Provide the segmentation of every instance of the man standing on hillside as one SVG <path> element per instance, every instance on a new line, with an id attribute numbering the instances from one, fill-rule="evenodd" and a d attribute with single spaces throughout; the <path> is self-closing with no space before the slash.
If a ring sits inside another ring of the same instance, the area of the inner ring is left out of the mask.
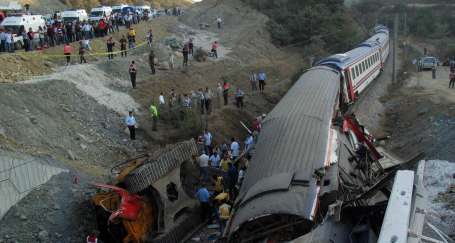
<path id="1" fill-rule="evenodd" d="M 154 49 L 150 50 L 149 57 L 149 63 L 152 74 L 154 75 L 156 71 L 155 70 L 155 55 L 153 50 Z"/>
<path id="2" fill-rule="evenodd" d="M 228 105 L 228 97 L 229 93 L 230 85 L 227 81 L 224 81 L 223 86 L 223 92 L 224 104 L 225 106 Z"/>
<path id="3" fill-rule="evenodd" d="M 253 71 L 252 70 L 249 78 L 251 86 L 252 92 L 257 91 L 257 87 L 258 79 L 257 74 Z"/>
<path id="4" fill-rule="evenodd" d="M 243 104 L 244 92 L 239 88 L 241 87 L 237 87 L 237 90 L 235 94 L 236 104 L 237 107 L 241 109 L 243 109 L 244 103 Z"/>
<path id="5" fill-rule="evenodd" d="M 152 126 L 152 131 L 157 131 L 157 126 L 158 114 L 158 110 L 154 103 L 153 102 L 149 108 L 150 113 L 152 118 L 153 123 Z"/>
<path id="6" fill-rule="evenodd" d="M 133 111 L 129 111 L 129 115 L 126 117 L 125 122 L 130 132 L 130 136 L 131 140 L 135 140 L 135 132 L 136 120 L 134 116 L 133 115 Z"/>
<path id="7" fill-rule="evenodd" d="M 240 146 L 238 142 L 236 141 L 234 137 L 232 138 L 231 139 L 231 143 L 230 147 L 232 159 L 232 161 L 235 161 L 239 155 L 240 153 Z"/>
<path id="8" fill-rule="evenodd" d="M 213 96 L 211 91 L 207 86 L 204 92 L 205 102 L 205 107 L 207 114 L 210 114 L 211 109 L 212 97 Z"/>
<path id="9" fill-rule="evenodd" d="M 82 41 L 79 42 L 80 45 L 79 50 L 80 64 L 84 63 L 88 63 L 87 62 L 85 58 L 85 46 L 84 46 Z"/>
<path id="10" fill-rule="evenodd" d="M 71 59 L 71 55 L 73 51 L 73 50 L 72 46 L 68 43 L 66 43 L 63 48 L 63 51 L 66 58 L 66 65 L 70 65 Z"/>
<path id="11" fill-rule="evenodd" d="M 189 43 L 185 44 L 182 51 L 183 57 L 183 67 L 187 67 L 188 66 L 188 62 L 189 48 L 188 44 Z"/>
<path id="12" fill-rule="evenodd" d="M 267 76 L 266 78 L 266 74 L 262 69 L 258 74 L 259 85 L 259 89 L 262 94 L 264 91 L 265 83 Z"/>
<path id="13" fill-rule="evenodd" d="M 120 42 L 121 54 L 122 58 L 124 55 L 126 58 L 127 54 L 127 50 L 126 45 L 127 47 L 127 41 L 124 34 L 123 36 L 122 34 L 122 38 L 118 41 Z"/>
<path id="14" fill-rule="evenodd" d="M 112 37 L 109 37 L 106 43 L 107 47 L 108 57 L 109 60 L 114 59 L 113 49 L 115 45 L 115 43 L 112 39 Z"/>
<path id="15" fill-rule="evenodd" d="M 153 40 L 153 32 L 151 28 L 150 29 L 149 31 L 148 31 L 146 36 L 148 44 L 149 47 L 152 48 Z"/>
<path id="16" fill-rule="evenodd" d="M 136 80 L 137 68 L 135 62 L 136 61 L 132 61 L 129 67 L 129 72 L 132 85 L 133 89 L 137 88 L 136 87 Z"/>
<path id="17" fill-rule="evenodd" d="M 223 22 L 221 17 L 218 16 L 216 20 L 218 28 L 219 29 L 221 29 L 222 25 L 222 21 Z"/>

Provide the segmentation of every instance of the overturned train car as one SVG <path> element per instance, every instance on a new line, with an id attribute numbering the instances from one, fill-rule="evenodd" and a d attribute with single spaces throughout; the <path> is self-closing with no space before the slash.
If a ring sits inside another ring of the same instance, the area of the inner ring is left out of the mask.
<path id="1" fill-rule="evenodd" d="M 290 240 L 307 233 L 323 220 L 330 208 L 335 208 L 348 201 L 352 206 L 368 205 L 367 201 L 355 200 L 384 176 L 383 169 L 379 161 L 382 156 L 373 145 L 373 137 L 359 124 L 354 115 L 346 115 L 342 112 L 347 105 L 351 104 L 364 89 L 363 84 L 371 82 L 378 74 L 388 55 L 388 32 L 384 27 L 375 29 L 375 35 L 348 53 L 336 55 L 321 61 L 318 65 L 304 73 L 296 83 L 269 114 L 263 124 L 263 128 L 256 145 L 254 155 L 233 209 L 232 215 L 225 233 L 229 242 L 255 242 L 266 239 L 278 242 Z"/>

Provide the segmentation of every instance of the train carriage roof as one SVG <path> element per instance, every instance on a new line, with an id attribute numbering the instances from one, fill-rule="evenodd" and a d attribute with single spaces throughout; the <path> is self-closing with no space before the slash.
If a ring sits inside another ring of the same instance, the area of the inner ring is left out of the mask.
<path id="1" fill-rule="evenodd" d="M 315 65 L 319 65 L 330 66 L 337 68 L 339 70 L 343 70 L 349 66 L 353 63 L 371 53 L 372 52 L 372 48 L 367 46 L 360 46 L 348 52 L 341 54 L 337 54 L 330 56 L 327 58 L 321 60 Z"/>
<path id="2" fill-rule="evenodd" d="M 339 70 L 343 70 L 361 58 L 366 57 L 364 56 L 371 54 L 375 50 L 380 47 L 384 46 L 389 39 L 389 32 L 387 27 L 379 25 L 374 28 L 375 34 L 365 41 L 360 44 L 354 49 L 342 54 L 336 54 L 324 59 L 320 60 L 316 65 L 323 65 L 335 67 Z"/>
<path id="3" fill-rule="evenodd" d="M 316 184 L 313 175 L 315 170 L 323 167 L 327 150 L 329 133 L 332 118 L 339 90 L 339 72 L 329 67 L 316 67 L 304 73 L 296 83 L 276 106 L 267 116 L 255 148 L 255 154 L 251 161 L 237 200 L 235 216 L 233 216 L 230 229 L 234 231 L 244 223 L 262 216 L 274 214 L 295 215 L 309 220 L 314 201 L 317 196 Z"/>

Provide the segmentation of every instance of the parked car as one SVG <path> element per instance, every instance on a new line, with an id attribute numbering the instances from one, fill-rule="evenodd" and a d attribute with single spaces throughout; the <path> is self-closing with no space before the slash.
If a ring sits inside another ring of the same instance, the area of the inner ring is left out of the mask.
<path id="1" fill-rule="evenodd" d="M 419 61 L 419 66 L 420 70 L 432 69 L 436 67 L 437 67 L 438 63 L 438 59 L 434 57 L 430 57 L 429 56 L 425 57 L 422 57 Z"/>

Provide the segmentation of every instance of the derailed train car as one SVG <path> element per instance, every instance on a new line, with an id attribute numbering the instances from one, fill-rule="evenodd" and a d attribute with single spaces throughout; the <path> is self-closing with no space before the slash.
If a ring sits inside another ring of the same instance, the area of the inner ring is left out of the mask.
<path id="1" fill-rule="evenodd" d="M 359 124 L 354 115 L 344 115 L 345 108 L 354 102 L 359 94 L 379 75 L 388 55 L 388 31 L 384 26 L 375 28 L 375 35 L 350 52 L 335 55 L 323 60 L 305 73 L 301 77 L 269 114 L 263 123 L 263 128 L 256 145 L 254 155 L 233 209 L 233 213 L 225 232 L 230 242 L 255 242 L 265 239 L 273 240 L 279 242 L 293 239 L 309 232 L 325 218 L 328 212 L 339 214 L 341 208 L 347 206 L 363 206 L 369 204 L 369 198 L 363 196 L 374 185 L 385 177 L 384 169 L 379 162 L 382 156 L 373 145 L 373 137 Z"/>

